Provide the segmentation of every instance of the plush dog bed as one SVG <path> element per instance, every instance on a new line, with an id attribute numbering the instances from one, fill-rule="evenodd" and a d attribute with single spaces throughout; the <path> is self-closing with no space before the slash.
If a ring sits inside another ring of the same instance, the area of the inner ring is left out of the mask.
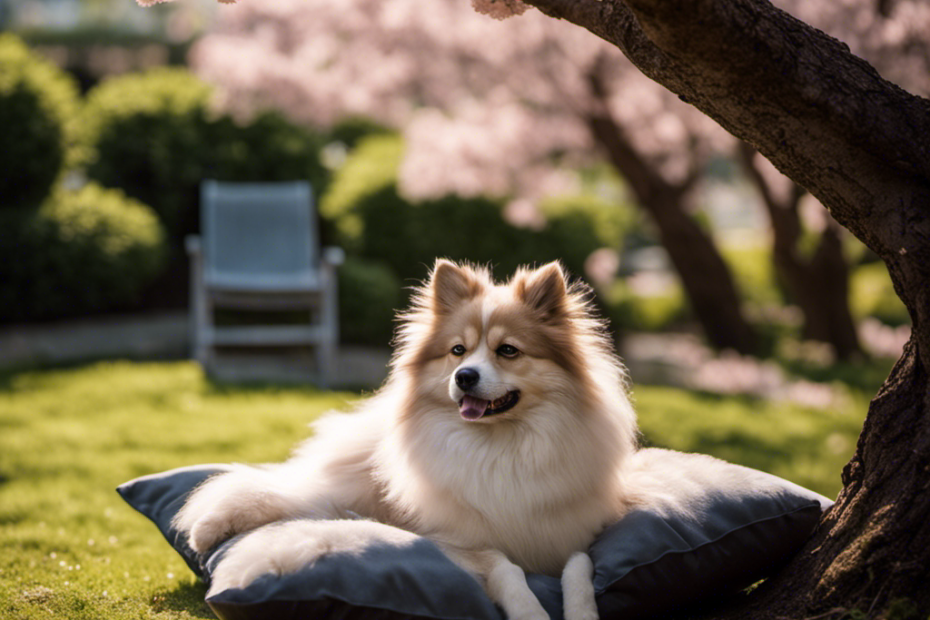
<path id="1" fill-rule="evenodd" d="M 771 573 L 806 542 L 831 500 L 773 475 L 762 474 L 757 485 L 734 492 L 703 487 L 686 514 L 635 510 L 604 531 L 588 550 L 595 567 L 594 584 L 600 618 L 652 618 L 736 592 Z M 246 587 L 211 593 L 206 602 L 224 620 L 286 620 L 311 617 L 350 619 L 375 619 L 502 620 L 503 614 L 487 597 L 478 582 L 451 561 L 430 541 L 422 537 L 413 544 L 395 547 L 377 542 L 361 553 L 329 554 L 294 574 L 262 576 Z M 195 573 L 208 582 L 234 539 L 221 545 L 205 557 L 199 557 L 188 547 L 185 535 L 172 528 L 171 521 L 191 491 L 210 476 L 228 469 L 222 465 L 201 465 L 142 477 L 121 485 L 117 491 L 133 507 L 152 521 Z M 562 598 L 559 578 L 529 573 L 527 582 L 553 620 L 562 619 Z"/>

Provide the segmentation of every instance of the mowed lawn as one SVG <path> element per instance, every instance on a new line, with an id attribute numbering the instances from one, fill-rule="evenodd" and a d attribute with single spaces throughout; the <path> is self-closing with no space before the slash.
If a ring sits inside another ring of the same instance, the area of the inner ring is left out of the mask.
<path id="1" fill-rule="evenodd" d="M 213 618 L 203 601 L 205 590 L 147 520 L 124 504 L 113 489 L 133 477 L 186 465 L 213 462 L 260 462 L 284 459 L 296 442 L 308 435 L 307 423 L 326 410 L 346 407 L 358 395 L 293 388 L 219 386 L 207 381 L 195 363 L 98 363 L 73 369 L 24 372 L 0 377 L 0 618 L 7 620 L 59 618 L 124 620 L 146 618 Z M 668 388 L 637 387 L 633 393 L 647 444 L 708 453 L 775 473 L 833 497 L 840 488 L 840 470 L 853 452 L 867 402 L 861 394 L 852 394 L 843 410 L 823 411 L 744 398 L 727 398 Z"/>

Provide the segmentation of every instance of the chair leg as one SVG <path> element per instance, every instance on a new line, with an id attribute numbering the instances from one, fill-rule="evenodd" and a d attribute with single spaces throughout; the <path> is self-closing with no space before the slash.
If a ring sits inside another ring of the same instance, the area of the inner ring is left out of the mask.
<path id="1" fill-rule="evenodd" d="M 215 340 L 214 309 L 210 298 L 204 290 L 201 306 L 202 311 L 199 319 L 201 328 L 198 346 L 198 352 L 197 359 L 209 375 L 212 372 L 215 359 Z"/>
<path id="2" fill-rule="evenodd" d="M 212 321 L 213 309 L 205 288 L 203 274 L 203 260 L 199 248 L 191 248 L 194 250 L 190 252 L 191 271 L 190 276 L 190 301 L 191 305 L 190 324 L 191 355 L 197 361 L 206 369 L 211 362 L 210 345 L 213 329 Z"/>
<path id="3" fill-rule="evenodd" d="M 339 325 L 338 316 L 338 285 L 335 267 L 324 263 L 322 271 L 324 282 L 321 304 L 321 322 L 322 331 L 321 340 L 318 350 L 318 364 L 320 372 L 320 380 L 323 387 L 329 387 L 333 385 L 337 374 L 338 358 Z"/>

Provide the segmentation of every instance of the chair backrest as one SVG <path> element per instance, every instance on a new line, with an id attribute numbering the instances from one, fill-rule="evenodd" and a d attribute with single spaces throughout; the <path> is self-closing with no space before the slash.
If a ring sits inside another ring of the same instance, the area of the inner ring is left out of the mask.
<path id="1" fill-rule="evenodd" d="M 312 192 L 309 182 L 249 183 L 233 183 L 208 180 L 201 185 L 201 227 L 206 284 L 215 286 L 248 290 L 301 290 L 310 287 L 316 280 L 319 252 Z"/>

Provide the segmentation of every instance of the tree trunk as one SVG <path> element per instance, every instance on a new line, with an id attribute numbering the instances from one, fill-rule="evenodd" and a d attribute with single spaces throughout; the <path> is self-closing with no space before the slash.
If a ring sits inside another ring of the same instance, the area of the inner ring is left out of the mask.
<path id="1" fill-rule="evenodd" d="M 678 274 L 690 305 L 710 344 L 717 349 L 732 349 L 742 354 L 755 354 L 757 341 L 754 332 L 742 313 L 740 299 L 729 268 L 717 249 L 713 241 L 687 212 L 684 201 L 691 183 L 687 182 L 677 187 L 662 179 L 629 144 L 618 125 L 612 120 L 605 106 L 589 118 L 589 125 L 596 141 L 604 148 L 612 164 L 630 185 L 639 205 L 648 213 L 659 231 L 660 240 Z"/>
<path id="2" fill-rule="evenodd" d="M 896 291 L 908 308 L 914 325 L 903 355 L 871 404 L 854 456 L 843 472 L 844 489 L 808 544 L 785 568 L 733 607 L 713 615 L 718 618 L 838 618 L 851 609 L 874 618 L 926 618 L 930 611 L 930 574 L 926 555 L 930 542 L 930 384 L 930 103 L 883 80 L 871 66 L 850 54 L 848 47 L 760 0 L 528 0 L 549 15 L 565 18 L 617 45 L 644 72 L 708 114 L 736 136 L 752 144 L 782 172 L 816 196 L 837 220 L 886 261 Z"/>
<path id="3" fill-rule="evenodd" d="M 839 225 L 831 218 L 821 236 L 820 242 L 809 262 L 801 266 L 805 273 L 795 275 L 793 282 L 799 304 L 805 315 L 804 338 L 829 343 L 839 359 L 848 359 L 861 352 L 855 325 L 849 308 L 849 269 L 843 251 Z"/>
<path id="4" fill-rule="evenodd" d="M 848 359 L 861 352 L 855 325 L 849 306 L 849 269 L 844 254 L 839 230 L 835 221 L 828 213 L 826 227 L 812 256 L 805 260 L 799 247 L 803 231 L 799 211 L 800 201 L 807 192 L 793 182 L 783 179 L 790 187 L 778 191 L 759 164 L 755 149 L 743 143 L 740 153 L 744 168 L 759 191 L 769 216 L 773 237 L 772 259 L 777 276 L 787 290 L 790 300 L 800 308 L 804 316 L 803 338 L 828 343 L 838 359 Z"/>
<path id="5" fill-rule="evenodd" d="M 752 329 L 742 314 L 740 300 L 730 270 L 711 239 L 685 211 L 682 205 L 683 198 L 679 192 L 672 189 L 653 196 L 642 204 L 659 229 L 661 243 L 666 250 L 679 276 L 692 309 L 711 345 L 717 349 L 732 349 L 742 354 L 755 354 L 757 341 Z"/>

